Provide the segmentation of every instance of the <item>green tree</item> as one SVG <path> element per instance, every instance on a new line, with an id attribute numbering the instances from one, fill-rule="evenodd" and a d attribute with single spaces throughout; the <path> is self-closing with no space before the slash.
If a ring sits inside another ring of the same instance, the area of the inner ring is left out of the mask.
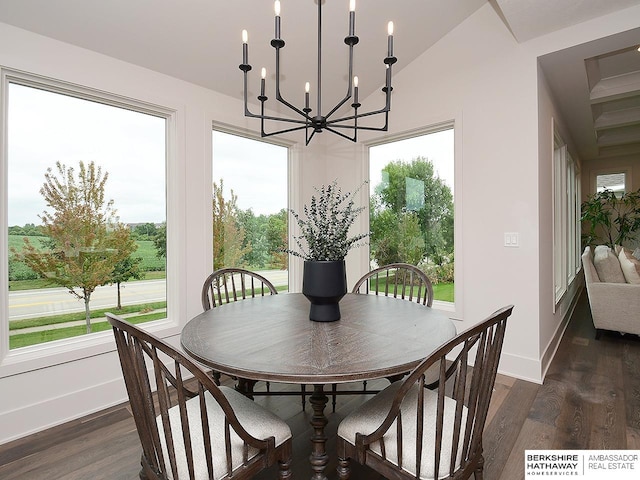
<path id="1" fill-rule="evenodd" d="M 153 238 L 153 242 L 156 249 L 156 256 L 159 258 L 166 258 L 166 222 L 163 222 L 161 226 L 157 229 L 156 233 Z"/>
<path id="2" fill-rule="evenodd" d="M 141 269 L 142 257 L 135 257 L 132 255 L 137 249 L 137 245 L 130 234 L 128 238 L 123 238 L 119 243 L 121 251 L 129 251 L 128 255 L 116 264 L 108 282 L 111 285 L 115 284 L 117 289 L 117 310 L 122 309 L 121 298 L 121 284 L 126 282 L 131 279 L 141 280 L 145 277 L 145 273 Z"/>
<path id="3" fill-rule="evenodd" d="M 134 233 L 137 238 L 144 239 L 152 239 L 158 234 L 158 230 L 155 224 L 148 222 L 150 223 L 145 223 L 134 226 Z"/>
<path id="4" fill-rule="evenodd" d="M 237 222 L 239 226 L 244 232 L 243 247 L 246 251 L 241 262 L 254 268 L 263 268 L 269 263 L 269 256 L 268 245 L 266 237 L 267 219 L 265 215 L 256 216 L 251 209 L 243 210 L 237 209 Z"/>
<path id="5" fill-rule="evenodd" d="M 130 235 L 128 227 L 119 222 L 113 204 L 113 200 L 105 201 L 104 192 L 108 174 L 91 162 L 86 166 L 81 160 L 77 177 L 73 168 L 57 162 L 55 172 L 50 167 L 45 174 L 45 182 L 40 191 L 51 211 L 44 211 L 40 217 L 43 223 L 42 231 L 48 238 L 46 251 L 39 250 L 25 238 L 20 257 L 31 269 L 54 284 L 67 288 L 71 294 L 84 301 L 87 333 L 91 333 L 90 310 L 90 298 L 96 287 L 108 283 L 116 265 L 132 252 L 122 242 Z"/>
<path id="6" fill-rule="evenodd" d="M 425 248 L 424 242 L 417 215 L 413 212 L 394 212 L 390 210 L 383 210 L 370 225 L 372 242 L 372 254 L 380 266 L 396 262 L 404 262 L 416 265 L 423 259 Z"/>
<path id="7" fill-rule="evenodd" d="M 435 174 L 432 162 L 423 157 L 418 157 L 408 162 L 398 160 L 387 164 L 383 169 L 383 182 L 376 186 L 371 204 L 370 214 L 372 250 L 376 256 L 380 252 L 381 258 L 375 257 L 379 264 L 401 261 L 415 264 L 419 249 L 423 249 L 419 259 L 426 257 L 439 264 L 453 253 L 453 196 L 449 187 Z M 417 220 L 421 242 L 416 241 L 407 236 L 415 232 L 414 224 Z"/>
<path id="8" fill-rule="evenodd" d="M 267 222 L 267 229 L 266 236 L 268 244 L 268 248 L 270 255 L 270 266 L 274 268 L 284 269 L 288 269 L 288 254 L 286 251 L 288 244 L 288 213 L 286 209 L 282 209 L 276 214 L 270 215 Z"/>
<path id="9" fill-rule="evenodd" d="M 41 228 L 31 223 L 27 223 L 23 227 L 19 226 L 12 226 L 8 228 L 9 235 L 35 236 L 43 236 Z"/>
<path id="10" fill-rule="evenodd" d="M 219 186 L 214 182 L 213 187 L 213 249 L 214 269 L 218 269 L 227 266 L 240 267 L 244 265 L 242 258 L 251 251 L 251 245 L 245 245 L 245 232 L 238 219 L 237 197 L 231 189 L 230 200 L 225 199 L 223 193 L 223 181 L 221 178 Z"/>

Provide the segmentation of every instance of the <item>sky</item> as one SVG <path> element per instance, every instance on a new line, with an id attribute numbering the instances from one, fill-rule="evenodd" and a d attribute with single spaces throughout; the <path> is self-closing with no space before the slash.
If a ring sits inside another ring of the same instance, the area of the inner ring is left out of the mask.
<path id="1" fill-rule="evenodd" d="M 218 185 L 223 178 L 224 194 L 225 198 L 230 198 L 230 189 L 237 197 L 237 204 L 240 209 L 245 210 L 251 208 L 254 214 L 258 215 L 263 214 L 267 215 L 275 213 L 287 208 L 287 187 L 288 149 L 284 147 L 225 133 L 218 131 L 214 131 L 212 143 L 213 151 L 213 181 Z"/>
<path id="2" fill-rule="evenodd" d="M 450 188 L 453 194 L 454 188 L 454 130 L 452 129 L 431 133 L 394 142 L 371 147 L 369 151 L 370 165 L 370 192 L 381 182 L 381 169 L 391 161 L 402 160 L 408 162 L 415 158 L 420 156 L 428 158 L 434 164 L 434 171 Z"/>
<path id="3" fill-rule="evenodd" d="M 42 223 L 38 215 L 45 211 L 52 212 L 39 192 L 45 181 L 44 175 L 49 167 L 54 169 L 57 161 L 77 170 L 80 160 L 87 164 L 93 161 L 109 174 L 105 189 L 105 200 L 112 199 L 121 221 L 125 223 L 153 222 L 158 223 L 166 220 L 165 179 L 165 120 L 161 118 L 11 83 L 9 89 L 8 156 L 8 226 L 32 223 L 38 225 Z"/>

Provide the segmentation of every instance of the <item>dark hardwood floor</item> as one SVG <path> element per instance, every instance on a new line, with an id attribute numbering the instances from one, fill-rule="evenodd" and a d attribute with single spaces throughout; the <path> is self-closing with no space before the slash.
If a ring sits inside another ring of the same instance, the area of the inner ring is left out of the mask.
<path id="1" fill-rule="evenodd" d="M 640 449 L 640 340 L 633 335 L 605 334 L 596 342 L 586 297 L 583 293 L 543 385 L 539 385 L 501 375 L 497 379 L 484 437 L 485 459 L 485 480 L 518 480 L 524 477 L 524 449 Z M 134 480 L 138 478 L 140 449 L 133 421 L 126 403 L 93 415 L 0 446 L 0 478 L 5 480 L 86 479 Z M 287 420 L 294 434 L 294 456 L 293 470 L 295 478 L 309 478 L 312 474 L 307 460 L 311 449 L 310 406 L 303 413 L 299 396 L 260 397 L 256 400 Z M 329 478 L 335 478 L 335 443 L 332 439 L 341 419 L 368 396 L 339 396 L 336 414 L 328 413 L 327 433 L 330 462 L 327 471 Z M 353 478 L 376 479 L 381 477 L 365 467 L 354 466 Z M 259 475 L 259 479 L 275 478 L 275 469 Z M 299 390 L 299 386 L 291 385 L 291 389 Z"/>

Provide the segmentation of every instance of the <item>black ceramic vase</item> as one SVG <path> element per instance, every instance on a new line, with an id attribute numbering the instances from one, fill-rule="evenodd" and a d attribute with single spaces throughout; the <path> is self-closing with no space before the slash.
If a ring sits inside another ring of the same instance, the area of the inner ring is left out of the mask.
<path id="1" fill-rule="evenodd" d="M 309 319 L 314 321 L 323 322 L 329 322 L 339 320 L 340 316 L 339 302 L 347 291 L 346 273 L 345 260 L 338 261 L 305 261 L 304 264 L 302 292 L 311 303 Z"/>

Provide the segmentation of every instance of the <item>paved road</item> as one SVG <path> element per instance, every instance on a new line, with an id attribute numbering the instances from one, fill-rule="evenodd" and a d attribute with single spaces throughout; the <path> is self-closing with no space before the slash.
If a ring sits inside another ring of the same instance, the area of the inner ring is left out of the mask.
<path id="1" fill-rule="evenodd" d="M 71 312 L 84 311 L 84 302 L 78 299 L 63 288 L 49 288 L 44 289 L 9 292 L 9 320 L 15 320 Z M 164 301 L 166 297 L 166 285 L 165 280 L 144 280 L 124 284 L 121 288 L 121 300 L 124 305 Z M 97 288 L 91 297 L 91 309 L 115 307 L 117 303 L 117 290 L 115 286 L 103 286 Z M 260 272 L 277 286 L 287 284 L 287 271 L 279 270 L 271 270 Z"/>

